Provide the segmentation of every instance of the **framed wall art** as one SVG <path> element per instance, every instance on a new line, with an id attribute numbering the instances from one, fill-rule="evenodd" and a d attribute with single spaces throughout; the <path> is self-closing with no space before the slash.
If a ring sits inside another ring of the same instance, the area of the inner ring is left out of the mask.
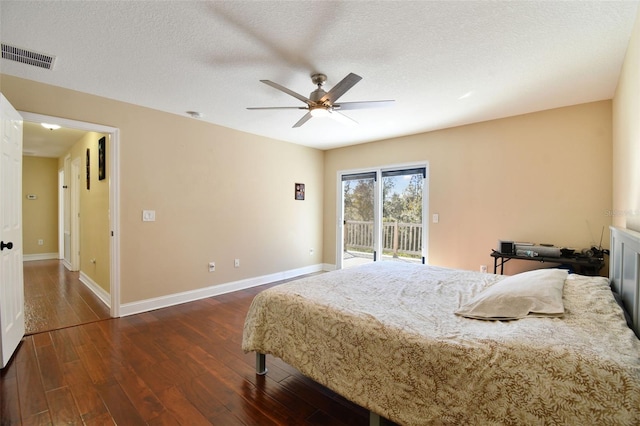
<path id="1" fill-rule="evenodd" d="M 295 200 L 304 200 L 305 198 L 305 184 L 301 183 L 295 183 Z"/>
<path id="2" fill-rule="evenodd" d="M 90 150 L 91 149 L 87 148 L 86 153 L 86 189 L 90 191 Z"/>
<path id="3" fill-rule="evenodd" d="M 106 176 L 106 153 L 105 151 L 106 137 L 101 137 L 98 142 L 98 180 L 104 180 Z"/>

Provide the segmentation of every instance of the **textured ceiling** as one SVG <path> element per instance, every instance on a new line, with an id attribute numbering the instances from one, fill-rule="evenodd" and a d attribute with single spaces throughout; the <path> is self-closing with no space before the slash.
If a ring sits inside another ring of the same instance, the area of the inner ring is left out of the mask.
<path id="1" fill-rule="evenodd" d="M 62 128 L 54 130 L 46 129 L 39 123 L 25 122 L 23 128 L 23 155 L 56 158 L 61 157 L 70 150 L 72 146 L 86 134 L 86 131 L 66 128 Z"/>
<path id="2" fill-rule="evenodd" d="M 337 1 L 227 1 L 223 2 L 167 1 L 85 1 L 0 1 L 0 39 L 5 43 L 57 57 L 52 71 L 1 59 L 0 72 L 177 114 L 198 110 L 206 121 L 242 131 L 323 149 L 411 134 L 546 109 L 612 98 L 639 5 L 634 1 L 568 1 Z M 328 75 L 327 90 L 352 71 L 364 78 L 340 99 L 344 102 L 387 99 L 396 99 L 394 107 L 344 112 L 360 124 L 351 127 L 327 118 L 314 118 L 300 128 L 291 127 L 305 112 L 294 110 L 248 111 L 247 106 L 304 106 L 301 102 L 258 81 L 267 78 L 306 96 L 315 88 L 309 77 L 314 71 Z"/>

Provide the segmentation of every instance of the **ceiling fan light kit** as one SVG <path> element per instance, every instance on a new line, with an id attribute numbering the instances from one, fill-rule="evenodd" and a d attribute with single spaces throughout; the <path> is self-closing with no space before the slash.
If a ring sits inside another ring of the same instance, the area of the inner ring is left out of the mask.
<path id="1" fill-rule="evenodd" d="M 285 93 L 305 103 L 307 106 L 293 107 L 249 107 L 248 110 L 273 109 L 298 109 L 307 110 L 307 113 L 297 122 L 292 126 L 295 128 L 301 126 L 313 117 L 331 117 L 343 122 L 353 124 L 357 122 L 341 113 L 337 110 L 349 110 L 389 106 L 395 102 L 391 100 L 348 102 L 337 104 L 336 101 L 363 78 L 353 73 L 349 74 L 327 92 L 322 88 L 327 79 L 326 74 L 316 73 L 311 76 L 312 82 L 318 87 L 312 91 L 308 98 L 281 85 L 268 80 L 260 80 L 261 82 Z"/>
<path id="2" fill-rule="evenodd" d="M 312 117 L 325 117 L 329 116 L 329 113 L 326 108 L 322 107 L 315 107 L 310 109 L 310 113 Z"/>

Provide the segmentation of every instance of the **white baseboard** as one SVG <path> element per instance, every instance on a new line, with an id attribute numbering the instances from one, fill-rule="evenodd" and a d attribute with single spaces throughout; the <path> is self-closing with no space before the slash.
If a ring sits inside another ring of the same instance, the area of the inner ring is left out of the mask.
<path id="1" fill-rule="evenodd" d="M 80 270 L 79 276 L 79 280 L 91 291 L 108 307 L 110 308 L 111 304 L 111 299 L 110 294 L 101 287 L 87 275 Z"/>
<path id="2" fill-rule="evenodd" d="M 328 272 L 336 270 L 336 264 L 325 264 L 327 263 L 323 264 L 323 271 Z"/>
<path id="3" fill-rule="evenodd" d="M 121 316 L 126 316 L 184 303 L 228 293 L 253 287 L 296 277 L 307 274 L 323 271 L 327 265 L 323 264 L 318 264 L 311 266 L 247 279 L 208 287 L 200 289 L 129 303 L 121 304 L 119 312 Z"/>
<path id="4" fill-rule="evenodd" d="M 49 260 L 58 259 L 58 254 L 57 252 L 55 253 L 50 253 L 30 254 L 26 255 L 28 254 L 23 255 L 23 261 L 30 261 Z"/>
<path id="5" fill-rule="evenodd" d="M 64 266 L 67 270 L 72 271 L 72 267 L 70 263 L 65 259 L 63 259 L 61 260 Z"/>

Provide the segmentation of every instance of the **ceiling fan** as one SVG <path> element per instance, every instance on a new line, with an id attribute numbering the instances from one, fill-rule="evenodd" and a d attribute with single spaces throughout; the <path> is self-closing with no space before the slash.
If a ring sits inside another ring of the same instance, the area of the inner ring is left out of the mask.
<path id="1" fill-rule="evenodd" d="M 301 126 L 311 118 L 319 116 L 328 116 L 344 122 L 353 123 L 357 122 L 339 111 L 369 108 L 384 107 L 392 104 L 395 100 L 367 101 L 336 103 L 337 100 L 363 78 L 353 73 L 349 74 L 337 84 L 327 93 L 322 87 L 327 78 L 324 74 L 316 73 L 311 76 L 312 83 L 317 85 L 317 89 L 311 92 L 308 98 L 270 80 L 259 80 L 263 83 L 292 96 L 298 99 L 306 104 L 306 106 L 292 107 L 248 107 L 249 110 L 274 109 L 299 109 L 308 111 L 300 120 L 293 125 L 294 128 Z"/>

